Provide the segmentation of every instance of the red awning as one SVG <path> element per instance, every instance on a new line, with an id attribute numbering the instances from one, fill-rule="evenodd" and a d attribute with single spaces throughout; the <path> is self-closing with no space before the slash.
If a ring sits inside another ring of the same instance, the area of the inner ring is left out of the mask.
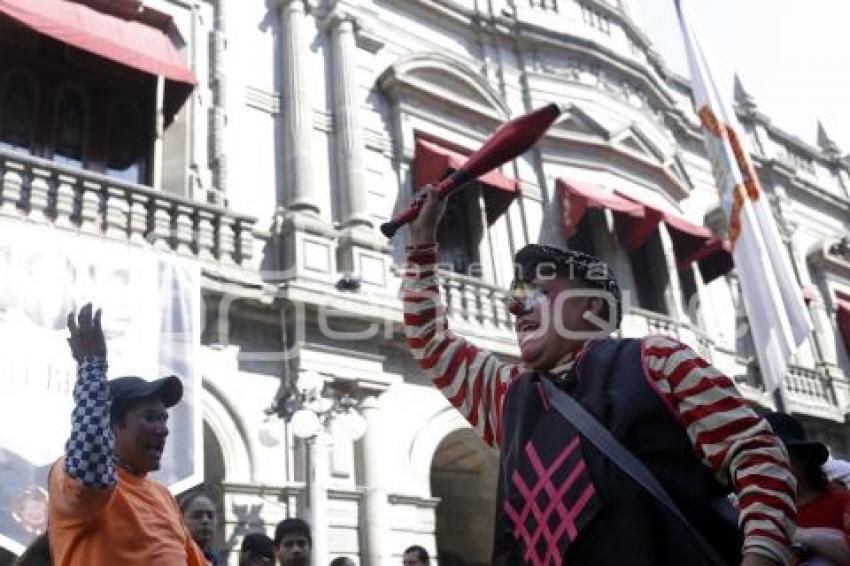
<path id="1" fill-rule="evenodd" d="M 692 263 L 697 262 L 701 272 L 704 282 L 709 282 L 731 270 L 734 265 L 729 244 L 717 238 L 705 227 L 694 224 L 674 215 L 664 214 L 663 219 L 667 225 L 668 231 L 671 237 L 677 261 L 678 270 L 684 269 Z"/>
<path id="2" fill-rule="evenodd" d="M 714 237 L 710 230 L 702 226 L 694 224 L 678 216 L 663 212 L 649 205 L 643 205 L 647 211 L 643 223 L 638 223 L 628 220 L 619 223 L 620 237 L 626 248 L 632 250 L 644 244 L 660 221 L 665 222 L 672 241 L 678 269 L 683 270 L 696 261 L 706 284 L 731 270 L 734 266 L 730 247 L 727 242 Z M 623 197 L 633 202 L 630 197 Z"/>
<path id="3" fill-rule="evenodd" d="M 435 184 L 447 174 L 457 169 L 464 163 L 471 152 L 461 152 L 451 149 L 436 141 L 417 138 L 415 144 L 414 177 L 415 190 L 427 184 Z M 503 214 L 518 193 L 519 183 L 514 179 L 506 176 L 496 169 L 478 178 L 478 182 L 488 189 L 494 189 L 485 192 L 484 196 L 488 223 L 492 223 Z"/>
<path id="4" fill-rule="evenodd" d="M 848 295 L 839 291 L 836 291 L 836 322 L 843 338 L 844 344 L 850 354 L 850 295 Z"/>
<path id="5" fill-rule="evenodd" d="M 621 197 L 613 193 L 607 193 L 596 187 L 585 186 L 557 178 L 556 185 L 557 194 L 560 200 L 561 220 L 561 226 L 566 239 L 572 238 L 578 230 L 580 223 L 588 208 L 603 209 L 607 208 L 640 221 L 645 215 L 644 206 Z"/>
<path id="6" fill-rule="evenodd" d="M 183 96 L 172 110 L 176 111 L 191 91 L 196 82 L 194 74 L 187 67 L 168 37 L 163 31 L 136 21 L 128 21 L 112 15 L 102 13 L 87 6 L 66 0 L 0 0 L 0 12 L 35 31 L 59 41 L 125 66 L 155 76 L 162 76 L 175 85 Z"/>
<path id="7" fill-rule="evenodd" d="M 560 200 L 562 229 L 566 238 L 572 238 L 588 208 L 607 208 L 617 213 L 617 225 L 618 238 L 625 249 L 632 251 L 643 245 L 657 228 L 659 222 L 664 221 L 670 234 L 679 270 L 686 269 L 692 262 L 697 262 L 704 281 L 709 282 L 731 270 L 733 266 L 731 251 L 727 243 L 714 237 L 707 228 L 692 223 L 682 218 L 659 210 L 616 192 L 608 193 L 599 188 L 581 185 L 558 178 L 556 188 Z"/>

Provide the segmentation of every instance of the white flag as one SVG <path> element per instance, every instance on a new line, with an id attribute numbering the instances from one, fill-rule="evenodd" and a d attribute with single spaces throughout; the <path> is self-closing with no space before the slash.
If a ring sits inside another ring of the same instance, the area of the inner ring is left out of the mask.
<path id="1" fill-rule="evenodd" d="M 747 141 L 732 109 L 725 106 L 719 94 L 696 34 L 688 0 L 675 0 L 689 62 L 695 106 L 701 122 L 707 151 L 720 194 L 720 199 L 729 227 L 729 240 L 733 247 L 733 257 L 742 291 L 744 303 L 766 390 L 772 392 L 781 385 L 789 357 L 810 334 L 812 326 L 802 297 L 801 288 L 792 271 L 787 250 L 782 244 L 768 204 L 749 156 Z"/>

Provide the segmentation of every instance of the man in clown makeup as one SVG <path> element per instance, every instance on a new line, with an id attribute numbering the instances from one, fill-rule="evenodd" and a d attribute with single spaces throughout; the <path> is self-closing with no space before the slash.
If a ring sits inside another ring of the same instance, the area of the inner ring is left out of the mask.
<path id="1" fill-rule="evenodd" d="M 767 423 L 746 405 L 731 380 L 682 343 L 663 335 L 636 339 L 610 338 L 622 321 L 620 290 L 616 278 L 600 259 L 579 252 L 538 245 L 526 245 L 515 256 L 516 273 L 510 310 L 514 314 L 521 364 L 506 363 L 449 330 L 438 287 L 436 232 L 445 204 L 426 186 L 427 201 L 411 226 L 403 293 L 407 343 L 418 364 L 487 444 L 501 451 L 492 564 L 504 565 L 689 565 L 722 563 L 752 565 L 790 564 L 795 515 L 794 498 L 795 485 L 785 450 Z M 679 510 L 678 516 L 618 467 L 553 406 L 554 397 L 564 393 L 572 397 L 651 473 Z M 738 497 L 738 521 L 718 511 L 720 503 L 733 491 Z"/>

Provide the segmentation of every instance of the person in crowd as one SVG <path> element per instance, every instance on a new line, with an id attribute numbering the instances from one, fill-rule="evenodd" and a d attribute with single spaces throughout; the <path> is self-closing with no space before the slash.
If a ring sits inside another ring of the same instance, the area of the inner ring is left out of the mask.
<path id="1" fill-rule="evenodd" d="M 51 556 L 48 537 L 46 533 L 42 533 L 34 538 L 23 552 L 14 563 L 14 566 L 52 566 L 53 562 Z"/>
<path id="2" fill-rule="evenodd" d="M 238 566 L 274 566 L 275 562 L 275 556 L 274 543 L 272 539 L 263 533 L 249 533 L 243 538 L 240 550 Z"/>
<path id="3" fill-rule="evenodd" d="M 850 489 L 850 461 L 830 456 L 823 465 L 822 468 L 828 479 L 846 488 Z"/>
<path id="4" fill-rule="evenodd" d="M 613 339 L 608 336 L 619 327 L 623 313 L 619 283 L 604 262 L 585 253 L 532 244 L 520 249 L 515 258 L 517 270 L 510 303 L 522 364 L 505 363 L 450 330 L 438 286 L 436 233 L 445 204 L 427 185 L 424 206 L 410 228 L 407 266 L 403 281 L 404 320 L 408 346 L 420 366 L 487 444 L 501 449 L 492 564 L 511 565 L 534 563 L 588 565 L 602 564 L 661 565 L 725 563 L 749 566 L 789 563 L 794 532 L 794 481 L 785 450 L 766 422 L 748 407 L 731 380 L 685 345 L 667 336 L 649 336 L 639 339 Z M 684 521 L 628 475 L 576 429 L 558 408 L 566 404 L 570 395 L 650 472 L 672 499 Z M 740 527 L 715 509 L 731 490 L 736 491 L 740 505 Z"/>
<path id="5" fill-rule="evenodd" d="M 798 511 L 796 535 L 794 549 L 801 561 L 821 565 L 832 564 L 836 566 L 850 565 L 850 490 L 830 482 L 822 468 L 829 454 L 826 444 L 808 439 L 801 422 L 793 416 L 785 413 L 772 412 L 764 416 L 785 445 L 789 453 L 793 472 L 797 482 L 796 502 Z"/>
<path id="6" fill-rule="evenodd" d="M 329 566 L 356 566 L 355 562 L 351 559 L 347 557 L 337 557 L 331 561 Z"/>
<path id="7" fill-rule="evenodd" d="M 180 498 L 179 505 L 185 522 L 193 539 L 202 551 L 209 566 L 220 566 L 225 562 L 213 548 L 217 518 L 215 506 L 207 494 L 201 490 L 192 491 Z"/>
<path id="8" fill-rule="evenodd" d="M 276 528 L 274 538 L 274 545 L 277 558 L 281 566 L 307 566 L 311 563 L 312 545 L 312 539 L 310 527 L 307 522 L 299 518 L 288 518 L 281 521 Z"/>
<path id="9" fill-rule="evenodd" d="M 168 409 L 180 402 L 183 391 L 181 381 L 174 376 L 148 381 L 134 375 L 107 381 L 107 347 L 101 324 L 101 311 L 94 313 L 91 304 L 68 316 L 69 345 L 77 366 L 77 379 L 73 392 L 74 406 L 71 417 L 72 430 L 62 457 L 54 464 L 49 480 L 48 532 L 54 564 L 61 566 L 85 566 L 104 565 L 138 566 L 169 565 L 205 566 L 204 556 L 192 539 L 175 500 L 166 487 L 147 476 L 158 469 L 168 433 Z"/>
<path id="10" fill-rule="evenodd" d="M 418 545 L 412 545 L 405 550 L 402 557 L 402 566 L 430 566 L 430 556 L 426 549 Z"/>

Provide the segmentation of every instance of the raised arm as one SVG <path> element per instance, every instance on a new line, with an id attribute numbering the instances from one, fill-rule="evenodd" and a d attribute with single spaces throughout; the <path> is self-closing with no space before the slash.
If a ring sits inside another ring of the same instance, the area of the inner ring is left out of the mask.
<path id="1" fill-rule="evenodd" d="M 649 380 L 685 427 L 696 452 L 724 483 L 732 486 L 738 496 L 741 525 L 745 536 L 743 550 L 746 563 L 758 563 L 759 558 L 768 559 L 778 564 L 788 564 L 792 560 L 790 549 L 795 527 L 796 509 L 794 501 L 796 485 L 786 451 L 767 423 L 747 406 L 730 379 L 713 367 L 687 346 L 669 338 L 651 335 L 643 342 L 643 357 Z"/>
<path id="2" fill-rule="evenodd" d="M 72 430 L 65 447 L 63 474 L 55 474 L 56 478 L 51 481 L 51 497 L 57 498 L 58 509 L 69 514 L 91 511 L 107 503 L 117 480 L 113 459 L 113 439 L 110 426 L 110 408 L 105 339 L 101 326 L 101 313 L 99 309 L 93 316 L 91 304 L 82 307 L 76 320 L 73 313 L 67 318 L 70 336 L 68 340 L 73 356 L 77 362 L 77 380 L 73 392 Z"/>
<path id="3" fill-rule="evenodd" d="M 411 244 L 408 248 L 408 261 L 403 280 L 404 322 L 408 346 L 420 366 L 448 399 L 470 423 L 482 439 L 490 446 L 499 444 L 501 439 L 501 419 L 504 396 L 509 383 L 521 372 L 521 367 L 500 362 L 494 354 L 477 347 L 448 329 L 445 310 L 441 301 L 436 272 L 437 247 L 435 241 L 436 230 L 444 204 L 436 199 L 427 186 L 428 196 L 417 220 L 411 224 Z"/>

